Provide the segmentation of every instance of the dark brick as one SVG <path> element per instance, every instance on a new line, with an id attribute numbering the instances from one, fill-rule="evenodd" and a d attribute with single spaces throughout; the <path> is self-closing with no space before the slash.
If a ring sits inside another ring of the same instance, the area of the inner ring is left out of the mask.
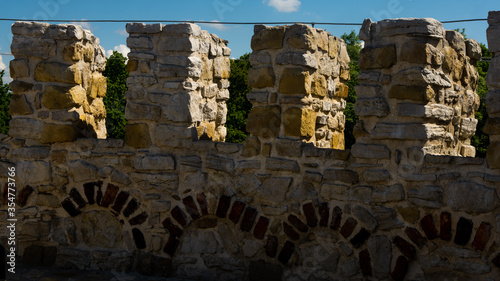
<path id="1" fill-rule="evenodd" d="M 359 253 L 359 263 L 362 274 L 366 276 L 371 276 L 372 272 L 371 262 L 371 258 L 367 248 Z"/>
<path id="2" fill-rule="evenodd" d="M 340 232 L 343 237 L 347 239 L 352 233 L 357 225 L 358 224 L 356 220 L 352 218 L 348 218 L 345 222 L 340 230 Z"/>
<path id="3" fill-rule="evenodd" d="M 283 270 L 281 266 L 270 263 L 263 260 L 257 261 L 251 261 L 249 268 L 249 281 L 271 281 L 282 280 Z"/>
<path id="4" fill-rule="evenodd" d="M 266 251 L 266 255 L 272 258 L 274 258 L 275 257 L 277 253 L 278 243 L 278 238 L 275 236 L 273 236 L 269 235 L 267 241 L 265 249 Z"/>
<path id="5" fill-rule="evenodd" d="M 43 263 L 43 247 L 38 245 L 32 245 L 25 248 L 23 258 L 23 265 L 32 266 L 41 266 Z"/>
<path id="6" fill-rule="evenodd" d="M 500 268 L 500 254 L 498 254 L 492 261 L 492 262 L 496 267 Z"/>
<path id="7" fill-rule="evenodd" d="M 294 240 L 298 240 L 300 237 L 300 236 L 294 229 L 294 228 L 285 222 L 283 222 L 284 232 L 290 239 Z"/>
<path id="8" fill-rule="evenodd" d="M 208 215 L 208 210 L 206 196 L 204 193 L 199 193 L 198 195 L 197 193 L 196 199 L 200 208 L 202 215 Z"/>
<path id="9" fill-rule="evenodd" d="M 181 226 L 186 227 L 187 223 L 186 216 L 179 206 L 175 206 L 171 211 L 171 214 L 172 216 Z"/>
<path id="10" fill-rule="evenodd" d="M 17 204 L 22 207 L 25 206 L 27 201 L 29 197 L 33 192 L 34 190 L 32 186 L 27 185 L 20 191 L 19 191 L 16 200 L 17 198 Z"/>
<path id="11" fill-rule="evenodd" d="M 232 199 L 228 196 L 223 195 L 219 200 L 218 207 L 216 213 L 217 216 L 221 218 L 225 218 L 230 206 L 231 200 Z"/>
<path id="12" fill-rule="evenodd" d="M 362 228 L 350 241 L 351 244 L 356 248 L 358 248 L 363 245 L 366 240 L 370 237 L 371 233 L 367 230 L 364 228 Z"/>
<path id="13" fill-rule="evenodd" d="M 288 216 L 288 220 L 292 226 L 293 226 L 300 231 L 304 233 L 305 233 L 309 230 L 308 226 L 297 217 L 296 216 L 291 214 L 291 215 Z"/>
<path id="14" fill-rule="evenodd" d="M 86 183 L 82 186 L 84 186 L 84 193 L 87 199 L 89 205 L 91 205 L 95 204 L 95 189 L 96 183 L 92 182 L 93 183 Z"/>
<path id="15" fill-rule="evenodd" d="M 333 209 L 332 214 L 332 221 L 330 227 L 333 230 L 338 230 L 340 227 L 341 222 L 342 218 L 342 210 L 337 206 Z"/>
<path id="16" fill-rule="evenodd" d="M 168 230 L 171 236 L 180 237 L 183 233 L 183 231 L 176 225 L 175 225 L 171 219 L 172 218 L 166 218 L 162 223 L 164 227 Z"/>
<path id="17" fill-rule="evenodd" d="M 448 212 L 442 212 L 440 216 L 440 238 L 443 240 L 450 241 L 452 237 L 452 221 L 451 214 Z"/>
<path id="18" fill-rule="evenodd" d="M 193 220 L 195 220 L 201 217 L 195 202 L 194 203 L 194 199 L 190 196 L 183 198 L 183 203 L 186 209 L 186 210 Z"/>
<path id="19" fill-rule="evenodd" d="M 123 212 L 123 215 L 126 217 L 128 217 L 138 209 L 139 205 L 139 204 L 135 198 L 132 198 L 127 205 Z"/>
<path id="20" fill-rule="evenodd" d="M 99 205 L 100 205 L 101 202 L 103 197 L 102 188 L 101 190 L 102 186 L 98 186 L 98 188 L 96 194 L 96 204 Z"/>
<path id="21" fill-rule="evenodd" d="M 253 232 L 254 237 L 258 239 L 263 239 L 269 225 L 269 219 L 264 217 L 260 217 L 259 220 L 258 220 Z"/>
<path id="22" fill-rule="evenodd" d="M 112 209 L 118 213 L 120 213 L 127 200 L 128 200 L 129 194 L 128 192 L 121 191 L 118 195 L 112 207 Z"/>
<path id="23" fill-rule="evenodd" d="M 458 222 L 457 224 L 456 233 L 454 241 L 456 244 L 464 246 L 469 242 L 472 232 L 473 228 L 473 224 L 472 220 L 466 219 L 463 217 L 461 217 Z"/>
<path id="24" fill-rule="evenodd" d="M 295 244 L 289 241 L 286 241 L 284 245 L 279 254 L 278 259 L 281 263 L 286 264 L 287 264 L 293 253 L 295 249 Z"/>
<path id="25" fill-rule="evenodd" d="M 396 262 L 396 264 L 392 273 L 391 272 L 391 276 L 394 280 L 395 281 L 403 281 L 406 274 L 408 270 L 408 263 L 409 265 L 408 259 L 403 256 L 399 256 Z"/>
<path id="26" fill-rule="evenodd" d="M 246 208 L 242 221 L 240 225 L 240 229 L 243 231 L 248 232 L 250 231 L 255 221 L 257 215 L 257 211 L 254 209 L 249 207 L 247 208 Z"/>
<path id="27" fill-rule="evenodd" d="M 425 245 L 427 241 L 425 237 L 423 237 L 419 231 L 417 229 L 408 227 L 405 230 L 405 232 L 408 238 L 420 248 L 421 248 Z"/>
<path id="28" fill-rule="evenodd" d="M 177 248 L 179 244 L 179 240 L 174 236 L 170 235 L 168 240 L 163 250 L 166 253 L 172 257 L 173 257 Z"/>
<path id="29" fill-rule="evenodd" d="M 43 255 L 42 266 L 53 266 L 55 262 L 57 254 L 57 247 L 55 246 L 47 246 L 49 247 L 44 247 L 43 251 Z"/>
<path id="30" fill-rule="evenodd" d="M 319 210 L 320 220 L 319 225 L 322 227 L 326 227 L 328 226 L 329 216 L 329 208 L 327 203 L 323 203 L 319 206 Z"/>
<path id="31" fill-rule="evenodd" d="M 76 188 L 72 188 L 69 194 L 69 195 L 78 206 L 80 209 L 84 207 L 87 203 Z"/>
<path id="32" fill-rule="evenodd" d="M 427 215 L 421 219 L 420 224 L 424 232 L 429 240 L 432 240 L 438 237 L 438 235 L 436 227 L 434 223 L 432 215 Z"/>
<path id="33" fill-rule="evenodd" d="M 145 239 L 143 234 L 139 229 L 135 228 L 133 228 L 132 231 L 133 236 L 137 249 L 144 249 L 146 248 L 146 244 Z"/>
<path id="34" fill-rule="evenodd" d="M 118 187 L 112 184 L 108 184 L 108 186 L 105 193 L 103 198 L 100 204 L 100 206 L 104 207 L 108 207 L 111 203 L 113 203 L 118 192 Z"/>
<path id="35" fill-rule="evenodd" d="M 489 223 L 483 222 L 482 222 L 476 232 L 476 234 L 472 246 L 476 249 L 482 251 L 485 247 L 489 240 L 491 236 L 491 233 L 492 227 Z"/>
<path id="36" fill-rule="evenodd" d="M 310 227 L 316 227 L 318 223 L 318 222 L 315 209 L 312 203 L 306 203 L 308 204 L 304 204 L 303 207 L 304 214 L 306 218 L 307 224 Z"/>
<path id="37" fill-rule="evenodd" d="M 240 218 L 242 213 L 246 206 L 246 204 L 242 202 L 238 201 L 234 202 L 229 215 L 229 219 L 234 223 L 237 224 Z"/>
<path id="38" fill-rule="evenodd" d="M 139 225 L 145 222 L 148 216 L 149 215 L 145 212 L 143 212 L 133 218 L 129 220 L 130 225 Z"/>
<path id="39" fill-rule="evenodd" d="M 402 254 L 410 259 L 414 259 L 416 255 L 416 248 L 400 236 L 396 236 L 393 240 L 393 243 L 398 247 Z"/>
<path id="40" fill-rule="evenodd" d="M 67 211 L 70 216 L 74 217 L 82 213 L 81 212 L 78 208 L 77 210 L 76 206 L 73 203 L 70 198 L 66 198 L 61 204 L 63 208 Z"/>

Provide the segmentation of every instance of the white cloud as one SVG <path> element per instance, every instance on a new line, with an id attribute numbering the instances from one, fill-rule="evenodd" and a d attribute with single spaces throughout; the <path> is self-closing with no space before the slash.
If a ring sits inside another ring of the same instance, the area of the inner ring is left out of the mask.
<path id="1" fill-rule="evenodd" d="M 85 29 L 92 30 L 92 27 L 90 23 L 88 22 L 71 22 L 71 24 L 83 26 L 82 27 Z M 83 19 L 81 20 L 85 20 L 87 19 Z"/>
<path id="2" fill-rule="evenodd" d="M 269 0 L 268 5 L 269 6 L 276 8 L 279 12 L 283 12 L 288 13 L 298 11 L 301 4 L 302 3 L 298 0 Z"/>
<path id="3" fill-rule="evenodd" d="M 3 59 L 1 55 L 0 56 L 0 70 L 2 70 L 6 69 L 6 66 L 4 62 L 3 63 Z"/>
<path id="4" fill-rule="evenodd" d="M 123 54 L 124 57 L 128 57 L 127 56 L 130 51 L 130 47 L 129 49 L 126 45 L 123 44 L 120 44 L 120 45 L 114 47 L 114 51 L 117 51 Z M 107 57 L 109 57 L 113 54 L 113 50 L 107 50 L 106 55 L 107 53 Z"/>
<path id="5" fill-rule="evenodd" d="M 115 34 L 116 33 L 122 36 L 128 37 L 129 34 L 127 33 L 126 29 L 117 29 L 119 30 L 115 30 Z"/>
<path id="6" fill-rule="evenodd" d="M 213 23 L 215 24 L 206 23 L 208 24 L 204 24 L 208 27 L 210 27 L 218 30 L 221 31 L 229 29 L 230 28 L 226 25 L 218 23 Z M 211 22 L 218 22 L 220 21 L 214 20 Z"/>

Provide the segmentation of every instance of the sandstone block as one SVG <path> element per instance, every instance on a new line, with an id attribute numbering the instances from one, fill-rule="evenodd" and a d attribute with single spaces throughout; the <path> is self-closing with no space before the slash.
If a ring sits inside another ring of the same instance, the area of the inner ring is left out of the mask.
<path id="1" fill-rule="evenodd" d="M 286 53 L 281 53 L 277 55 L 276 59 L 276 63 L 282 65 L 299 65 L 313 68 L 317 68 L 318 67 L 318 63 L 315 56 L 309 52 L 305 53 L 301 52 L 284 52 Z"/>
<path id="2" fill-rule="evenodd" d="M 146 33 L 148 34 L 153 33 L 157 33 L 162 31 L 163 25 L 159 23 L 157 24 L 134 23 L 127 23 L 126 26 L 126 31 L 131 34 L 134 33 Z"/>
<path id="3" fill-rule="evenodd" d="M 311 85 L 311 93 L 316 96 L 323 97 L 325 97 L 327 94 L 327 87 L 326 80 L 325 76 L 321 75 L 317 75 L 313 77 Z"/>
<path id="4" fill-rule="evenodd" d="M 127 124 L 125 131 L 125 143 L 130 146 L 137 148 L 148 148 L 151 144 L 151 139 L 148 125 L 143 123 L 137 124 Z"/>
<path id="5" fill-rule="evenodd" d="M 252 66 L 256 66 L 265 65 L 265 66 L 272 65 L 272 61 L 271 57 L 269 53 L 264 51 L 255 51 L 251 53 L 249 57 L 249 60 Z"/>
<path id="6" fill-rule="evenodd" d="M 399 56 L 399 60 L 412 63 L 423 64 L 435 64 L 440 65 L 442 62 L 441 58 L 441 54 L 438 52 L 436 48 L 431 45 L 427 43 L 415 40 L 410 40 L 412 41 L 406 42 L 404 46 L 400 51 Z"/>
<path id="7" fill-rule="evenodd" d="M 16 58 L 21 57 L 37 57 L 43 59 L 47 59 L 56 56 L 56 42 L 52 39 L 39 39 L 35 40 L 32 38 L 21 36 L 14 36 L 12 40 L 11 48 L 11 52 Z"/>
<path id="8" fill-rule="evenodd" d="M 87 95 L 90 99 L 94 99 L 97 97 L 104 97 L 106 93 L 107 89 L 107 82 L 106 77 L 99 73 L 93 73 L 91 77 L 90 85 L 87 89 Z"/>
<path id="9" fill-rule="evenodd" d="M 11 78 L 20 78 L 27 77 L 30 75 L 30 71 L 27 59 L 15 59 L 10 61 L 10 74 Z"/>
<path id="10" fill-rule="evenodd" d="M 489 212 L 495 209 L 498 204 L 496 190 L 492 188 L 472 182 L 464 181 L 453 182 L 445 186 L 444 193 L 446 201 L 455 211 L 464 211 L 468 213 L 482 213 Z"/>
<path id="11" fill-rule="evenodd" d="M 487 35 L 488 47 L 490 51 L 490 52 L 494 53 L 496 52 L 500 52 L 500 41 L 499 37 L 500 31 L 500 24 L 496 24 L 498 25 L 490 25 L 487 30 Z"/>
<path id="12" fill-rule="evenodd" d="M 126 120 L 159 120 L 161 113 L 161 107 L 148 104 L 136 103 L 130 101 L 126 103 L 125 116 Z"/>
<path id="13" fill-rule="evenodd" d="M 41 137 L 40 142 L 43 143 L 68 142 L 70 142 L 76 139 L 79 133 L 72 125 L 52 124 L 44 124 L 41 133 Z"/>
<path id="14" fill-rule="evenodd" d="M 28 102 L 25 95 L 13 95 L 11 98 L 9 109 L 9 113 L 12 115 L 26 115 L 31 114 L 34 112 L 32 107 Z"/>
<path id="15" fill-rule="evenodd" d="M 301 68 L 286 68 L 283 73 L 281 77 L 279 88 L 279 92 L 287 94 L 300 94 L 307 95 L 311 93 L 311 79 L 308 71 L 305 71 Z"/>
<path id="16" fill-rule="evenodd" d="M 230 74 L 230 59 L 227 57 L 218 57 L 214 59 L 214 72 L 213 76 L 214 78 L 223 79 L 228 79 Z"/>
<path id="17" fill-rule="evenodd" d="M 285 35 L 284 41 L 291 47 L 299 49 L 315 51 L 317 48 L 316 32 L 315 29 L 308 25 L 300 24 L 295 24 L 287 28 Z"/>
<path id="18" fill-rule="evenodd" d="M 48 82 L 57 82 L 73 84 L 82 84 L 82 76 L 80 68 L 76 65 L 68 65 L 60 63 L 54 62 L 40 62 L 35 68 L 35 78 L 37 81 Z"/>
<path id="19" fill-rule="evenodd" d="M 315 130 L 316 118 L 316 114 L 313 110 L 309 109 L 301 108 L 289 108 L 284 114 L 284 128 L 286 136 L 305 137 L 309 138 L 314 136 Z"/>
<path id="20" fill-rule="evenodd" d="M 390 45 L 382 47 L 374 48 L 363 48 L 360 53 L 359 65 L 361 69 L 371 69 L 388 68 L 395 64 L 396 64 L 396 49 L 394 45 Z"/>
<path id="21" fill-rule="evenodd" d="M 398 116 L 418 117 L 434 119 L 447 122 L 451 121 L 454 115 L 454 111 L 453 108 L 444 105 L 438 104 L 430 104 L 426 105 L 410 103 L 398 103 Z"/>
<path id="22" fill-rule="evenodd" d="M 355 103 L 354 108 L 355 111 L 358 116 L 372 116 L 383 117 L 388 115 L 390 110 L 387 101 L 383 98 L 358 98 Z"/>
<path id="23" fill-rule="evenodd" d="M 352 148 L 351 152 L 353 156 L 359 158 L 363 158 L 386 159 L 390 159 L 391 154 L 390 150 L 387 146 L 383 145 L 374 145 L 355 143 Z"/>
<path id="24" fill-rule="evenodd" d="M 161 54 L 167 54 L 167 55 L 171 52 L 194 52 L 198 51 L 199 47 L 199 40 L 191 36 L 182 36 L 177 37 L 172 36 L 164 37 L 160 37 L 158 47 L 159 45 L 158 52 Z"/>
<path id="25" fill-rule="evenodd" d="M 482 55 L 482 52 L 480 44 L 475 40 L 471 39 L 467 39 L 466 41 L 465 39 L 466 48 L 466 52 L 467 56 L 474 60 L 478 60 L 481 59 Z"/>
<path id="26" fill-rule="evenodd" d="M 446 135 L 446 128 L 443 126 L 431 124 L 415 124 L 411 123 L 405 124 L 400 124 L 378 123 L 372 131 L 371 135 L 373 139 L 383 139 L 406 140 L 424 140 L 440 138 Z"/>
<path id="27" fill-rule="evenodd" d="M 26 82 L 18 80 L 13 80 L 9 85 L 12 91 L 16 94 L 16 93 L 21 94 L 32 90 L 34 85 L 31 83 Z"/>
<path id="28" fill-rule="evenodd" d="M 463 118 L 461 119 L 460 130 L 460 136 L 458 136 L 462 139 L 468 139 L 472 137 L 475 134 L 477 125 L 478 124 L 478 120 L 474 118 Z"/>
<path id="29" fill-rule="evenodd" d="M 153 46 L 151 41 L 150 37 L 144 36 L 131 36 L 127 38 L 127 46 L 132 49 L 145 49 L 147 50 L 152 49 Z"/>
<path id="30" fill-rule="evenodd" d="M 215 123 L 211 122 L 202 122 L 196 127 L 197 135 L 197 139 L 202 140 L 213 140 L 215 135 Z"/>
<path id="31" fill-rule="evenodd" d="M 340 46 L 341 42 L 342 42 L 340 38 L 333 36 L 329 36 L 328 41 L 328 46 L 329 48 L 328 53 L 330 58 L 335 59 L 339 54 Z"/>
<path id="32" fill-rule="evenodd" d="M 281 111 L 280 107 L 276 106 L 268 106 L 266 107 L 253 107 L 249 114 L 246 127 L 247 131 L 254 136 L 262 137 L 267 138 L 276 138 L 279 134 L 281 123 Z"/>
<path id="33" fill-rule="evenodd" d="M 258 68 L 250 68 L 248 74 L 248 83 L 250 87 L 255 88 L 259 88 L 274 87 L 275 81 L 275 76 L 274 71 L 272 67 L 262 67 Z"/>
<path id="34" fill-rule="evenodd" d="M 106 117 L 106 109 L 104 103 L 102 99 L 96 99 L 91 103 L 90 108 L 90 113 L 97 119 L 102 119 Z"/>
<path id="35" fill-rule="evenodd" d="M 33 22 L 17 21 L 19 22 L 16 22 L 12 25 L 11 30 L 14 35 L 19 35 L 38 36 L 42 36 L 46 32 L 50 25 L 49 23 Z"/>
<path id="36" fill-rule="evenodd" d="M 178 144 L 178 141 L 189 140 L 193 139 L 193 134 L 192 129 L 185 126 L 163 125 L 159 125 L 156 127 L 155 134 L 156 140 L 159 145 L 165 145 Z"/>
<path id="37" fill-rule="evenodd" d="M 449 47 L 444 47 L 442 51 L 443 55 L 444 55 L 443 64 L 443 70 L 447 73 L 451 73 L 454 80 L 460 80 L 462 76 L 464 64 L 464 62 L 462 58 L 453 48 Z"/>
<path id="38" fill-rule="evenodd" d="M 44 87 L 44 92 L 42 98 L 42 104 L 46 107 L 50 109 L 62 109 L 69 108 L 81 105 L 85 102 L 86 94 L 85 90 L 80 86 L 69 87 L 61 86 L 55 86 L 49 85 Z"/>
<path id="39" fill-rule="evenodd" d="M 423 86 L 413 86 L 395 85 L 390 88 L 388 95 L 389 98 L 393 98 L 403 100 L 407 99 L 411 100 L 420 101 L 424 101 L 426 102 L 433 98 L 435 94 L 433 89 L 427 85 L 427 87 Z"/>
<path id="40" fill-rule="evenodd" d="M 36 139 L 40 138 L 40 134 L 42 127 L 42 123 L 40 120 L 27 118 L 12 118 L 9 123 L 9 135 L 16 137 L 26 138 L 31 139 Z"/>
<path id="41" fill-rule="evenodd" d="M 143 157 L 139 156 L 135 157 L 134 162 L 134 167 L 138 170 L 142 171 L 147 170 L 171 170 L 175 169 L 175 161 L 172 156 L 160 155 L 148 155 Z"/>
<path id="42" fill-rule="evenodd" d="M 272 27 L 261 25 L 256 25 L 254 28 L 254 34 L 251 40 L 251 47 L 253 51 L 257 51 L 267 49 L 280 49 L 283 45 L 283 41 L 285 33 L 285 28 L 287 27 L 281 26 Z"/>
<path id="43" fill-rule="evenodd" d="M 387 19 L 375 23 L 369 22 L 363 24 L 363 34 L 370 34 L 370 37 L 376 38 L 389 37 L 401 35 L 408 36 L 418 36 L 440 38 L 444 38 L 445 32 L 441 22 L 431 18 L 404 18 L 400 19 Z M 370 29 L 373 32 L 369 32 Z"/>

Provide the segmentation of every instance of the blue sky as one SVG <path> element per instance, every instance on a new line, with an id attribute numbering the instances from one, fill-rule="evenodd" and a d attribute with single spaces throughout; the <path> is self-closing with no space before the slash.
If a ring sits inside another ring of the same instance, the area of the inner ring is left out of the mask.
<path id="1" fill-rule="evenodd" d="M 496 0 L 481 1 L 399 0 L 367 0 L 355 1 L 311 0 L 186 0 L 182 1 L 152 0 L 97 1 L 93 0 L 40 0 L 20 1 L 2 1 L 2 9 L 0 18 L 36 19 L 42 21 L 47 19 L 82 20 L 80 19 L 184 20 L 259 22 L 291 21 L 296 22 L 339 22 L 362 23 L 365 18 L 371 18 L 374 22 L 386 18 L 416 17 L 418 18 L 431 17 L 441 21 L 477 18 L 486 18 L 489 10 L 500 10 L 500 2 Z M 253 25 L 202 25 L 202 29 L 207 30 L 230 42 L 229 46 L 232 50 L 232 57 L 237 57 L 250 51 L 250 40 L 253 33 Z M 101 44 L 107 51 L 115 49 L 126 52 L 126 40 L 125 23 L 88 23 L 82 24 L 100 38 Z M 13 57 L 8 55 L 12 38 L 10 27 L 12 22 L 0 21 L 0 68 L 8 67 L 8 63 Z M 487 22 L 482 21 L 465 23 L 445 24 L 445 29 L 465 28 L 468 37 L 486 43 Z M 317 29 L 322 27 L 337 37 L 352 30 L 359 31 L 359 26 L 336 26 L 316 25 Z"/>

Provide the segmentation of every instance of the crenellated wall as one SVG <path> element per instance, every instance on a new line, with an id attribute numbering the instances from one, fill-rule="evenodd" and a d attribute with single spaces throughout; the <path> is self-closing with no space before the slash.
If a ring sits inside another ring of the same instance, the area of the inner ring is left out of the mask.
<path id="1" fill-rule="evenodd" d="M 51 26 L 39 23 L 15 23 L 13 30 L 40 45 L 29 52 L 15 52 L 20 40 L 14 37 L 12 70 L 15 74 L 27 69 L 30 76 L 13 76 L 14 104 L 24 101 L 34 110 L 25 116 L 15 115 L 13 120 L 28 119 L 36 122 L 11 123 L 11 135 L 0 135 L 0 183 L 3 187 L 0 221 L 7 220 L 8 168 L 16 167 L 16 235 L 19 266 L 49 266 L 67 269 L 133 271 L 146 275 L 211 280 L 494 280 L 500 276 L 500 175 L 496 131 L 498 36 L 500 12 L 490 12 L 488 34 L 490 50 L 495 54 L 488 76 L 491 145 L 486 158 L 471 158 L 470 136 L 475 128 L 477 74 L 474 65 L 480 53 L 474 40 L 464 40 L 458 33 L 444 30 L 439 22 L 431 19 L 401 19 L 376 22 L 365 21 L 360 36 L 367 43 L 361 54 L 357 109 L 360 118 L 352 151 L 320 147 L 342 147 L 343 109 L 348 73 L 344 42 L 324 31 L 299 24 L 280 27 L 256 26 L 252 46 L 250 82 L 254 89 L 249 97 L 254 107 L 247 125 L 252 135 L 242 144 L 215 142 L 222 139 L 230 52 L 224 41 L 194 25 L 128 24 L 130 54 L 126 117 L 129 122 L 125 140 L 89 138 L 44 140 L 29 133 L 34 124 L 52 123 L 55 114 L 74 111 L 78 104 L 65 108 L 37 108 L 37 96 L 46 97 L 45 87 L 70 83 L 60 82 L 75 65 L 87 65 L 84 59 L 57 72 L 41 72 L 54 78 L 27 92 L 14 89 L 20 82 L 33 83 L 37 66 L 64 61 L 63 42 L 48 57 L 42 47 L 62 35 L 49 30 L 82 30 L 74 25 Z M 0 227 L 0 242 L 6 248 L 9 231 Z M 97 72 L 103 64 L 100 54 L 94 60 Z M 71 86 L 62 96 L 73 97 Z M 86 87 L 75 82 L 72 87 Z"/>

